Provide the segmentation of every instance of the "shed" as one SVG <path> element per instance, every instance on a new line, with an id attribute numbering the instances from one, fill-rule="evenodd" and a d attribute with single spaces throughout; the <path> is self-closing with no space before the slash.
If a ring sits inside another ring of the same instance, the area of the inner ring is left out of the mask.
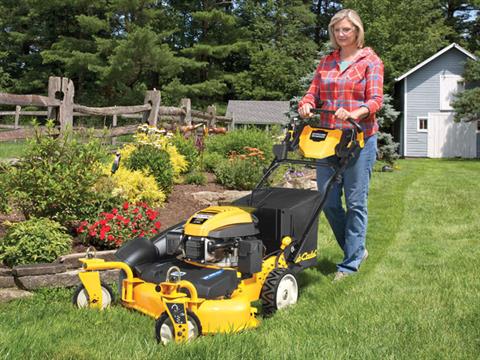
<path id="1" fill-rule="evenodd" d="M 465 123 L 454 123 L 453 118 L 454 112 L 450 104 L 454 97 L 454 94 L 463 90 L 465 86 L 462 76 L 467 58 L 477 60 L 475 56 L 457 44 L 453 43 L 395 79 L 396 83 L 395 93 L 400 104 L 402 115 L 400 127 L 400 154 L 409 157 L 420 157 L 441 158 L 458 157 L 471 158 L 480 157 L 480 128 L 477 122 Z"/>
<path id="2" fill-rule="evenodd" d="M 227 107 L 226 116 L 232 118 L 232 124 L 234 125 L 282 125 L 287 124 L 289 120 L 286 114 L 289 110 L 290 106 L 290 101 L 263 101 L 241 100 L 229 100 Z"/>

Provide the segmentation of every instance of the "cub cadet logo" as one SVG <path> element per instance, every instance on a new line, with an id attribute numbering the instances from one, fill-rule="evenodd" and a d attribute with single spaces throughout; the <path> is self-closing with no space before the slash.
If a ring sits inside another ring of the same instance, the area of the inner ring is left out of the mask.
<path id="1" fill-rule="evenodd" d="M 317 250 L 313 250 L 309 252 L 306 252 L 300 255 L 295 261 L 295 263 L 297 263 L 311 259 L 316 257 L 317 255 Z"/>

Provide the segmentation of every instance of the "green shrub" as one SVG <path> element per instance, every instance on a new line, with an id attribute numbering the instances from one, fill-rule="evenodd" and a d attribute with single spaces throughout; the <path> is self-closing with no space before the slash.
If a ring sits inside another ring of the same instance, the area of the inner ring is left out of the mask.
<path id="1" fill-rule="evenodd" d="M 219 153 L 213 152 L 209 153 L 205 151 L 202 155 L 203 159 L 203 168 L 205 171 L 214 172 L 214 170 L 222 161 L 226 159 L 227 158 Z"/>
<path id="2" fill-rule="evenodd" d="M 191 171 L 198 165 L 199 155 L 198 149 L 196 147 L 193 138 L 185 139 L 181 133 L 177 132 L 171 140 L 174 145 L 180 154 L 184 156 L 188 163 L 188 166 L 184 173 L 187 173 Z"/>
<path id="3" fill-rule="evenodd" d="M 215 167 L 214 172 L 219 183 L 229 188 L 241 190 L 249 190 L 253 189 L 262 176 L 264 167 L 262 162 L 255 159 L 248 158 L 246 159 L 235 158 L 233 159 L 227 159 L 223 160 Z"/>
<path id="4" fill-rule="evenodd" d="M 264 152 L 267 163 L 273 159 L 272 149 L 273 143 L 272 137 L 270 132 L 254 128 L 247 128 L 228 132 L 224 135 L 211 136 L 207 137 L 205 145 L 207 153 L 217 153 L 221 155 L 225 158 L 234 152 L 238 154 L 244 154 L 246 147 L 255 148 L 259 149 Z"/>
<path id="5" fill-rule="evenodd" d="M 67 230 L 57 222 L 44 218 L 31 218 L 30 220 L 10 225 L 4 238 L 0 240 L 0 261 L 9 266 L 24 264 L 47 262 L 52 262 L 61 255 L 68 253 L 71 247 L 72 238 L 64 232 Z"/>
<path id="6" fill-rule="evenodd" d="M 204 185 L 207 181 L 207 180 L 205 176 L 202 172 L 196 171 L 195 171 L 185 175 L 185 180 L 183 181 L 187 184 L 189 184 Z"/>
<path id="7" fill-rule="evenodd" d="M 3 164 L 0 164 L 0 213 L 8 213 L 10 210 L 8 195 L 7 190 L 8 192 L 8 176 L 7 178 L 8 170 L 8 166 Z"/>
<path id="8" fill-rule="evenodd" d="M 153 175 L 158 185 L 166 195 L 170 194 L 173 186 L 174 177 L 174 173 L 169 153 L 165 150 L 157 148 L 152 145 L 139 145 L 130 155 L 126 162 L 129 169 L 134 170 L 141 170 L 149 174 Z"/>
<path id="9" fill-rule="evenodd" d="M 105 159 L 108 154 L 99 141 L 85 134 L 81 135 L 75 135 L 71 132 L 67 132 L 61 137 L 54 137 L 49 134 L 41 135 L 38 131 L 34 138 L 28 142 L 25 154 L 8 173 L 7 189 L 9 198 L 23 213 L 27 219 L 31 217 L 45 217 L 55 220 L 68 227 L 74 224 L 77 220 L 91 218 L 103 209 L 112 207 L 116 200 L 109 191 L 98 191 L 95 186 L 100 178 L 104 175 L 101 168 L 101 161 Z M 47 127 L 51 130 L 54 124 L 50 121 Z"/>

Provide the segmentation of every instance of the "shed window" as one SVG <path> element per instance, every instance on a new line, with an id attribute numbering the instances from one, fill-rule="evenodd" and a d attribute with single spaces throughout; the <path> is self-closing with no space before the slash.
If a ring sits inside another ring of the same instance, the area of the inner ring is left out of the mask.
<path id="1" fill-rule="evenodd" d="M 427 132 L 428 128 L 428 118 L 426 117 L 418 117 L 417 120 L 417 131 L 422 132 Z"/>
<path id="2" fill-rule="evenodd" d="M 454 75 L 448 74 L 450 75 L 440 75 L 440 110 L 453 110 L 451 103 L 455 98 L 455 94 L 460 92 L 464 90 L 464 82 L 462 77 L 458 75 Z"/>

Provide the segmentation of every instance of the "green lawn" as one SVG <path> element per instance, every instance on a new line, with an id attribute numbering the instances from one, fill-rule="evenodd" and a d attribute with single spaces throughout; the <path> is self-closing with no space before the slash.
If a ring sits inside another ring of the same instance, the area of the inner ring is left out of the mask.
<path id="1" fill-rule="evenodd" d="M 24 141 L 20 140 L 18 141 L 17 141 L 0 142 L 0 159 L 17 158 L 19 158 L 23 153 L 25 149 L 25 145 Z"/>
<path id="2" fill-rule="evenodd" d="M 370 256 L 359 274 L 336 284 L 331 283 L 335 263 L 342 256 L 322 219 L 319 244 L 319 267 L 302 272 L 300 300 L 297 305 L 263 321 L 258 329 L 231 335 L 206 336 L 186 345 L 157 346 L 154 336 L 154 320 L 138 313 L 117 306 L 107 311 L 77 310 L 69 303 L 73 290 L 46 290 L 39 292 L 31 299 L 0 305 L 0 358 L 25 359 L 214 359 L 341 359 L 345 358 L 376 359 L 478 359 L 480 352 L 480 284 L 477 263 L 480 258 L 480 193 L 478 185 L 480 170 L 480 161 L 403 160 L 399 162 L 400 170 L 393 173 L 374 173 L 370 197 L 370 220 L 367 244 Z"/>

